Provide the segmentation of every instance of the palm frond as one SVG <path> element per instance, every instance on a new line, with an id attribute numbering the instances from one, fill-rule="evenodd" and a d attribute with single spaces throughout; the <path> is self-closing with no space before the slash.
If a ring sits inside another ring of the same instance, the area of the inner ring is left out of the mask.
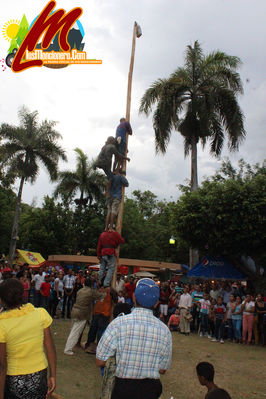
<path id="1" fill-rule="evenodd" d="M 141 100 L 141 104 L 139 109 L 139 113 L 143 113 L 148 116 L 152 109 L 152 106 L 160 99 L 161 93 L 163 89 L 166 82 L 166 79 L 158 79 L 158 80 L 154 82 L 150 88 L 145 92 Z"/>
<path id="2" fill-rule="evenodd" d="M 245 137 L 246 133 L 244 127 L 244 116 L 238 104 L 235 94 L 230 90 L 225 88 L 221 88 L 215 90 L 216 101 L 215 105 L 216 109 L 220 116 L 223 126 L 227 133 L 228 137 L 228 141 L 229 149 L 233 151 L 237 150 L 239 148 L 239 144 L 242 142 Z"/>

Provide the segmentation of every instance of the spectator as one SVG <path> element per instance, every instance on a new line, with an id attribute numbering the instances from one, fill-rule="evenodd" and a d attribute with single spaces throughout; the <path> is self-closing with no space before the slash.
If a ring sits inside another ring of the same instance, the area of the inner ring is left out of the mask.
<path id="1" fill-rule="evenodd" d="M 242 336 L 241 332 L 242 322 L 242 300 L 240 296 L 237 296 L 236 299 L 234 306 L 232 309 L 232 317 L 234 336 L 235 338 L 237 343 L 240 343 L 241 341 Z"/>
<path id="2" fill-rule="evenodd" d="M 20 280 L 23 285 L 24 292 L 23 295 L 23 304 L 25 304 L 29 302 L 30 283 L 30 282 L 27 276 L 28 276 L 28 272 L 26 270 L 23 272 L 23 276 L 20 279 Z"/>
<path id="3" fill-rule="evenodd" d="M 128 303 L 129 303 L 132 308 L 133 305 L 133 294 L 135 290 L 136 286 L 136 285 L 134 281 L 134 277 L 131 276 L 128 283 L 125 284 L 125 290 L 127 294 Z"/>
<path id="4" fill-rule="evenodd" d="M 255 343 L 258 344 L 259 342 L 263 345 L 265 345 L 266 341 L 266 301 L 265 303 L 261 293 L 259 293 L 256 298 L 255 307 L 257 322 L 255 326 L 257 331 L 257 334 L 255 334 Z"/>
<path id="5" fill-rule="evenodd" d="M 224 303 L 226 307 L 227 305 L 228 304 L 230 300 L 230 296 L 233 292 L 233 291 L 229 285 L 227 284 L 226 283 L 224 290 L 222 291 L 223 297 L 223 303 Z"/>
<path id="6" fill-rule="evenodd" d="M 233 308 L 234 310 L 235 304 L 235 298 L 234 294 L 230 294 L 229 299 L 229 301 L 226 306 L 226 312 L 225 319 L 227 330 L 227 338 L 230 342 L 233 338 L 233 331 L 232 312 Z"/>
<path id="7" fill-rule="evenodd" d="M 210 302 L 211 304 L 209 310 L 209 320 L 208 318 L 209 327 L 210 337 L 213 338 L 215 337 L 215 318 L 214 307 L 216 304 L 217 303 L 215 299 L 211 299 Z"/>
<path id="8" fill-rule="evenodd" d="M 204 293 L 203 294 L 203 299 L 200 299 L 197 304 L 200 310 L 200 335 L 201 337 L 204 335 L 208 336 L 209 338 L 211 337 L 209 333 L 209 311 L 211 303 L 210 302 L 208 298 L 208 294 Z"/>
<path id="9" fill-rule="evenodd" d="M 118 295 L 118 303 L 125 303 L 125 299 L 123 295 L 123 293 L 121 290 Z"/>
<path id="10" fill-rule="evenodd" d="M 34 275 L 32 282 L 32 283 L 34 287 L 34 306 L 36 307 L 40 307 L 41 305 L 41 296 L 40 289 L 41 285 L 44 281 L 43 269 L 40 266 L 38 273 Z"/>
<path id="11" fill-rule="evenodd" d="M 117 273 L 116 289 L 117 293 L 122 292 L 124 292 L 125 287 L 125 283 L 124 278 L 122 275 L 118 274 Z"/>
<path id="12" fill-rule="evenodd" d="M 54 287 L 55 293 L 52 299 L 51 304 L 51 315 L 53 318 L 57 318 L 56 313 L 57 307 L 59 302 L 62 301 L 63 301 L 64 291 L 64 287 L 63 278 L 64 276 L 62 271 L 59 271 L 58 275 L 59 276 L 55 278 L 54 283 Z M 62 312 L 62 308 L 58 310 L 61 310 Z"/>
<path id="13" fill-rule="evenodd" d="M 191 295 L 192 299 L 192 313 L 193 319 L 192 328 L 197 331 L 199 328 L 199 308 L 198 303 L 203 297 L 203 293 L 200 289 L 199 285 L 197 284 L 193 287 L 196 288 L 192 291 Z"/>
<path id="14" fill-rule="evenodd" d="M 162 386 L 160 380 L 160 374 L 164 374 L 169 367 L 171 362 L 172 342 L 171 335 L 168 328 L 159 320 L 153 316 L 152 311 L 153 307 L 159 298 L 159 287 L 150 279 L 141 279 L 136 288 L 135 295 L 137 306 L 131 314 L 121 317 L 116 318 L 108 327 L 98 345 L 96 357 L 96 365 L 100 366 L 104 366 L 108 358 L 115 355 L 117 363 L 116 368 L 116 375 L 114 388 L 112 394 L 112 399 L 120 399 L 124 398 L 131 399 L 155 399 L 159 398 L 162 392 Z"/>
<path id="15" fill-rule="evenodd" d="M 231 397 L 228 393 L 228 392 L 221 388 L 216 388 L 206 395 L 206 399 L 231 399 Z"/>
<path id="16" fill-rule="evenodd" d="M 85 278 L 82 270 L 79 270 L 76 276 L 74 288 L 73 293 L 72 304 L 74 304 L 76 302 L 77 292 L 84 287 Z"/>
<path id="17" fill-rule="evenodd" d="M 107 359 L 107 360 L 104 367 L 101 367 L 101 371 L 103 376 L 102 386 L 101 399 L 110 399 L 114 387 L 116 370 L 116 356 L 112 356 Z M 117 303 L 114 308 L 113 313 L 113 318 L 124 316 L 131 313 L 131 309 L 129 305 L 126 303 Z"/>
<path id="18" fill-rule="evenodd" d="M 190 331 L 190 323 L 192 316 L 191 318 L 190 310 L 192 306 L 192 298 L 188 292 L 190 287 L 186 286 L 184 288 L 184 292 L 180 297 L 179 305 L 180 315 L 180 331 L 182 334 L 189 335 Z"/>
<path id="19" fill-rule="evenodd" d="M 68 269 L 68 274 L 63 277 L 64 294 L 63 298 L 62 317 L 63 319 L 65 316 L 65 308 L 67 305 L 67 318 L 71 319 L 70 318 L 70 314 L 72 306 L 72 299 L 74 288 L 75 283 L 75 279 L 76 279 L 71 268 Z"/>
<path id="20" fill-rule="evenodd" d="M 105 289 L 106 297 L 102 300 L 97 300 L 94 309 L 93 316 L 88 334 L 87 341 L 83 345 L 86 352 L 90 354 L 95 354 L 96 352 L 94 348 L 94 344 L 96 337 L 98 343 L 102 336 L 110 321 L 111 313 L 112 309 L 112 305 L 117 302 L 117 293 L 112 288 L 108 287 Z"/>
<path id="21" fill-rule="evenodd" d="M 213 309 L 214 313 L 215 333 L 215 338 L 211 340 L 213 341 L 211 342 L 216 342 L 220 340 L 220 343 L 224 344 L 224 325 L 226 309 L 224 305 L 223 304 L 223 299 L 222 297 L 218 297 L 217 302 Z"/>
<path id="22" fill-rule="evenodd" d="M 90 278 L 86 278 L 84 287 L 80 289 L 77 293 L 77 298 L 76 302 L 73 307 L 71 315 L 73 322 L 73 324 L 65 346 L 64 353 L 66 355 L 74 355 L 73 349 L 78 342 L 82 334 L 87 322 L 91 322 L 93 310 L 94 301 L 103 299 L 107 295 L 103 292 L 98 292 L 94 289 L 92 289 L 92 281 Z"/>
<path id="23" fill-rule="evenodd" d="M 211 298 L 216 300 L 217 303 L 218 298 L 221 294 L 220 290 L 217 283 L 213 283 L 212 286 L 212 288 L 210 292 L 210 296 Z"/>
<path id="24" fill-rule="evenodd" d="M 174 314 L 178 306 L 177 302 L 179 302 L 178 299 L 178 295 L 180 294 L 177 294 L 174 288 L 173 288 L 171 293 L 169 297 L 168 310 L 168 315 L 170 315 Z"/>
<path id="25" fill-rule="evenodd" d="M 41 285 L 40 289 L 41 299 L 41 306 L 48 310 L 48 305 L 50 296 L 51 286 L 50 281 L 50 277 L 47 273 L 45 276 L 45 280 Z"/>
<path id="26" fill-rule="evenodd" d="M 251 343 L 252 337 L 253 322 L 254 320 L 255 305 L 254 301 L 251 300 L 251 295 L 247 294 L 245 299 L 242 303 L 241 309 L 243 312 L 243 316 L 242 323 L 243 321 L 242 330 L 242 340 L 243 344 L 247 343 L 248 345 Z"/>
<path id="27" fill-rule="evenodd" d="M 236 287 L 234 293 L 235 297 L 239 296 L 241 299 L 242 300 L 245 294 L 244 295 L 244 290 L 242 284 L 239 282 L 237 282 L 235 283 Z"/>
<path id="28" fill-rule="evenodd" d="M 168 313 L 169 294 L 166 283 L 163 283 L 161 288 L 160 291 L 160 299 L 159 297 L 160 303 L 160 319 L 165 322 L 166 322 L 166 320 Z"/>
<path id="29" fill-rule="evenodd" d="M 175 313 L 170 316 L 168 323 L 168 327 L 170 330 L 171 331 L 178 331 L 179 326 L 180 322 L 180 313 L 179 309 L 176 309 Z"/>
<path id="30" fill-rule="evenodd" d="M 206 393 L 205 399 L 206 399 L 208 394 L 212 392 L 214 390 L 218 388 L 216 384 L 214 382 L 214 368 L 212 364 L 208 362 L 201 362 L 196 366 L 196 370 L 199 381 L 201 385 L 206 386 L 207 390 L 207 395 Z"/>
<path id="31" fill-rule="evenodd" d="M 50 396 L 56 385 L 56 354 L 50 330 L 52 320 L 48 313 L 42 308 L 37 309 L 31 304 L 22 305 L 23 299 L 23 286 L 17 279 L 8 279 L 0 285 L 0 298 L 7 311 L 0 313 L 0 397 L 9 399 L 14 398 L 27 399 L 44 399 Z M 47 362 L 44 351 L 44 347 L 48 360 L 50 373 L 47 386 Z"/>

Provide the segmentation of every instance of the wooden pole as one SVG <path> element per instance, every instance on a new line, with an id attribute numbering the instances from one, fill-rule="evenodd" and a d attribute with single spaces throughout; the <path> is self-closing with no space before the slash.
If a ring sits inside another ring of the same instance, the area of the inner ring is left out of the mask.
<path id="1" fill-rule="evenodd" d="M 130 121 L 131 97 L 133 71 L 135 54 L 135 50 L 137 31 L 137 22 L 134 23 L 133 32 L 132 47 L 130 64 L 128 76 L 127 101 L 126 110 L 126 119 L 129 123 Z M 116 226 L 116 231 L 121 234 L 122 230 L 124 203 L 125 188 L 123 185 L 122 190 L 122 195 L 120 207 L 117 219 Z M 120 245 L 117 250 L 117 259 L 116 268 L 113 277 L 112 282 L 112 286 L 115 290 L 116 284 L 117 274 L 117 270 L 119 263 Z M 128 148 L 128 132 L 126 135 L 126 155 Z M 126 165 L 127 161 L 123 161 L 123 171 L 127 172 L 126 171 Z"/>

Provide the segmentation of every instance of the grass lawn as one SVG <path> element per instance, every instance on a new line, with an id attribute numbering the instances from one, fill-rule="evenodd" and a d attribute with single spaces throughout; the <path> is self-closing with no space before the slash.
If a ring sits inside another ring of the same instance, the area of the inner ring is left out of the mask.
<path id="1" fill-rule="evenodd" d="M 245 398 L 250 399 L 261 399 L 266 398 L 266 348 L 228 343 L 223 344 L 210 342 L 207 338 L 195 335 L 185 336 L 173 332 L 173 356 L 171 369 L 162 378 L 163 390 L 162 399 L 168 399 L 172 396 L 176 399 L 203 399 L 207 390 L 200 386 L 197 379 L 195 369 L 196 364 L 201 361 L 210 361 L 216 369 L 215 381 L 217 385 L 226 389 L 231 395 L 233 399 Z M 56 392 L 66 399 L 100 399 L 101 378 L 100 372 L 95 365 L 95 356 L 87 354 L 81 350 L 77 349 L 74 356 L 64 356 L 63 350 L 71 325 L 70 320 L 54 320 L 52 331 L 57 350 L 57 387 Z M 84 337 L 88 334 L 86 329 Z"/>

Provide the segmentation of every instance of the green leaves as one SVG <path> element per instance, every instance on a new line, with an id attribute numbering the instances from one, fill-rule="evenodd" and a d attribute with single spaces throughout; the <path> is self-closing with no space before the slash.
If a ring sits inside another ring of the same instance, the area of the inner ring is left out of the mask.
<path id="1" fill-rule="evenodd" d="M 243 93 L 242 81 L 237 70 L 242 63 L 237 56 L 231 56 L 219 51 L 204 55 L 199 43 L 197 40 L 193 46 L 187 46 L 184 67 L 180 67 L 167 79 L 158 79 L 147 89 L 142 98 L 139 112 L 149 115 L 154 105 L 153 124 L 156 150 L 165 153 L 173 130 L 179 131 L 184 138 L 184 144 L 185 156 L 191 151 L 192 145 L 191 137 L 194 136 L 202 142 L 203 146 L 210 141 L 210 152 L 218 156 L 221 153 L 226 133 L 228 135 L 229 150 L 237 150 L 240 143 L 245 138 L 244 117 L 238 104 L 237 95 Z"/>
<path id="2" fill-rule="evenodd" d="M 106 180 L 103 174 L 93 170 L 93 161 L 89 161 L 87 156 L 81 149 L 77 148 L 73 151 L 75 151 L 77 155 L 76 160 L 76 169 L 73 171 L 63 171 L 58 174 L 58 178 L 59 182 L 54 192 L 55 198 L 60 197 L 70 202 L 74 199 L 75 195 L 79 194 L 79 207 L 82 208 L 82 201 L 87 197 L 90 209 L 94 201 L 99 202 L 103 201 L 106 182 Z"/>

